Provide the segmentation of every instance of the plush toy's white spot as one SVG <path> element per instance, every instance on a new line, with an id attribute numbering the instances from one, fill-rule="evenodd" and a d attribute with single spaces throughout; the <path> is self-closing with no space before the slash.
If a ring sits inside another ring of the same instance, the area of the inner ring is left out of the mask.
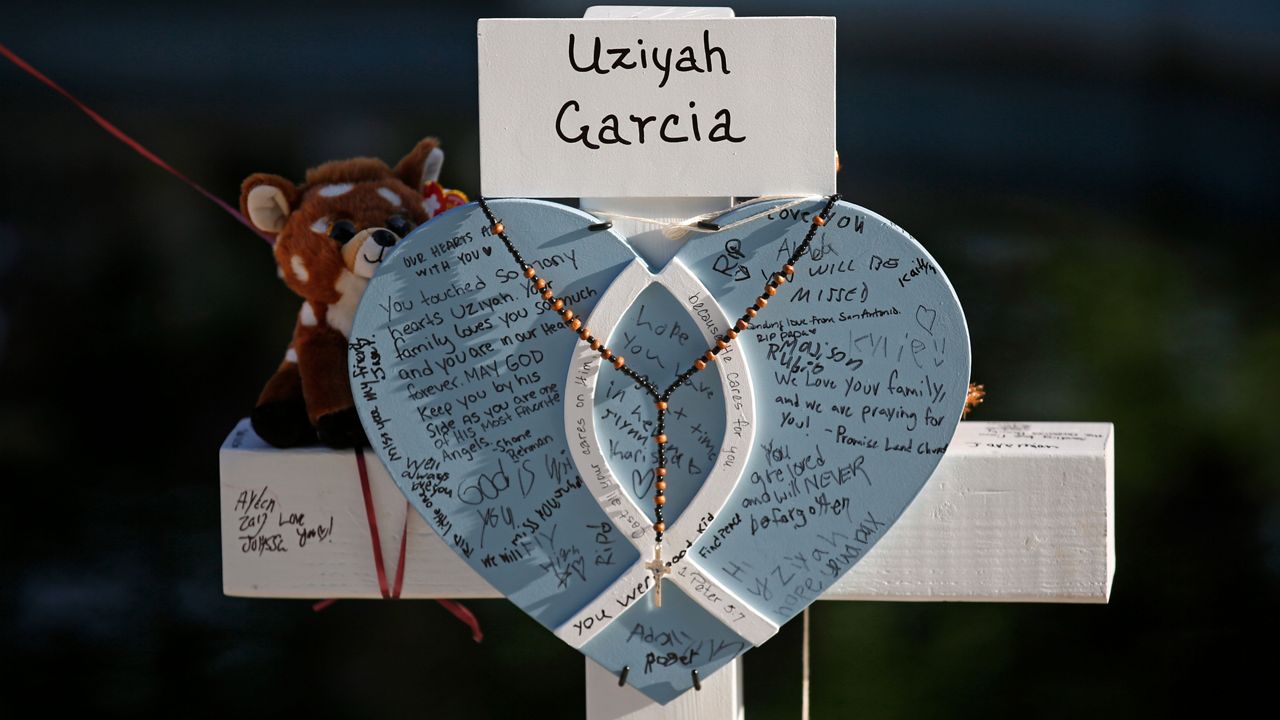
<path id="1" fill-rule="evenodd" d="M 348 192 L 354 187 L 352 183 L 341 183 L 337 184 L 329 184 L 320 188 L 319 195 L 323 197 L 336 197 L 344 194 Z"/>
<path id="2" fill-rule="evenodd" d="M 429 217 L 434 217 L 439 211 L 441 206 L 439 201 L 435 195 L 431 195 L 422 201 L 422 205 Z"/>
<path id="3" fill-rule="evenodd" d="M 313 307 L 310 302 L 304 302 L 299 315 L 300 322 L 305 326 L 314 326 L 318 324 L 318 321 Z"/>
<path id="4" fill-rule="evenodd" d="M 340 299 L 327 307 L 326 320 L 330 326 L 342 333 L 345 337 L 349 337 L 352 327 L 355 313 L 361 297 L 366 288 L 368 283 L 367 279 L 358 276 L 351 272 L 344 269 L 334 286 L 340 294 Z"/>
<path id="5" fill-rule="evenodd" d="M 285 357 L 285 362 L 297 364 L 298 360 L 298 356 L 296 350 L 290 346 L 287 350 Z"/>
<path id="6" fill-rule="evenodd" d="M 383 187 L 377 188 L 377 193 L 395 207 L 399 207 L 402 205 L 402 201 L 399 195 L 391 189 Z"/>
<path id="7" fill-rule="evenodd" d="M 293 255 L 291 259 L 291 268 L 295 276 L 302 282 L 307 282 L 309 279 L 309 274 L 301 257 L 297 255 Z"/>
<path id="8" fill-rule="evenodd" d="M 310 228 L 313 232 L 323 234 L 328 232 L 329 217 L 321 217 L 311 224 Z"/>

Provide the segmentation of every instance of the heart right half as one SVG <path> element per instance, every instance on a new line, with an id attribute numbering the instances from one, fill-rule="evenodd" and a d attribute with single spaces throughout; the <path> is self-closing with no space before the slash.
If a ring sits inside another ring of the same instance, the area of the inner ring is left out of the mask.
<path id="1" fill-rule="evenodd" d="M 970 350 L 964 314 L 948 279 L 924 248 L 897 225 L 859 206 L 839 201 L 796 267 L 792 281 L 783 284 L 739 342 L 756 389 L 756 439 L 737 489 L 690 553 L 695 563 L 776 623 L 787 622 L 849 570 L 885 535 L 931 476 L 951 440 L 963 408 L 970 371 Z M 823 201 L 801 204 L 769 201 L 747 204 L 716 220 L 725 230 L 691 240 L 676 256 L 730 312 L 751 305 L 761 286 L 802 240 Z"/>

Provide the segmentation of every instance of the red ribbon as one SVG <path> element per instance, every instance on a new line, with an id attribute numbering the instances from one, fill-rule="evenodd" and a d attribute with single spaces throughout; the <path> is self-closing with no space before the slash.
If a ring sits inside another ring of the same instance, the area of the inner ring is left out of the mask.
<path id="1" fill-rule="evenodd" d="M 258 229 L 238 210 L 173 167 L 27 62 L 0 42 L 0 54 L 22 70 L 69 100 L 97 124 L 118 140 L 155 165 L 171 174 L 198 192 L 269 243 L 274 244 L 274 238 Z M 410 509 L 407 503 L 394 586 L 388 584 L 366 464 L 363 451 L 357 448 L 356 457 L 370 533 L 380 592 L 384 599 L 400 599 L 403 586 L 407 548 L 407 528 Z M 436 599 L 444 608 L 470 627 L 474 642 L 481 642 L 483 635 L 476 617 L 464 605 L 448 599 Z M 312 608 L 318 612 L 333 604 L 338 599 L 332 598 L 316 602 Z"/>
<path id="2" fill-rule="evenodd" d="M 0 42 L 0 53 L 19 68 L 72 102 L 91 119 L 110 134 L 143 157 L 188 185 L 215 204 L 269 243 L 274 245 L 274 238 L 256 228 L 240 211 L 192 180 L 128 135 L 83 102 L 14 53 L 4 44 Z"/>
<path id="3" fill-rule="evenodd" d="M 383 599 L 400 599 L 403 587 L 407 552 L 408 524 L 412 506 L 406 501 L 405 514 L 394 584 L 389 584 L 383 554 L 366 462 L 363 449 L 358 448 L 354 451 L 371 539 L 371 545 L 380 593 Z M 479 626 L 478 620 L 470 610 L 458 602 L 447 599 L 437 599 L 438 603 L 457 618 L 469 626 L 474 642 L 482 642 L 483 634 Z M 318 612 L 337 602 L 337 597 L 318 601 L 313 606 L 313 610 Z"/>

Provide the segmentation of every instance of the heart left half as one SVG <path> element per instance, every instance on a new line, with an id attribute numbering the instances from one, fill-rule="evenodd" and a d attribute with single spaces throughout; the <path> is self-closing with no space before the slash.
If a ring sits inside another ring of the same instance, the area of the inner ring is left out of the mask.
<path id="1" fill-rule="evenodd" d="M 350 338 L 349 367 L 358 410 L 371 444 L 409 501 L 449 546 L 493 586 L 534 619 L 603 666 L 664 705 L 706 677 L 748 649 L 768 632 L 739 633 L 671 581 L 664 581 L 662 606 L 656 607 L 653 577 L 636 569 L 650 558 L 639 550 L 653 538 L 648 527 L 623 527 L 603 508 L 572 457 L 576 448 L 565 423 L 572 360 L 582 341 L 532 287 L 475 203 L 449 210 L 413 232 L 385 259 L 363 295 Z M 597 305 L 620 276 L 649 271 L 623 237 L 611 230 L 590 230 L 597 218 L 559 204 L 512 198 L 489 203 L 520 253 L 581 318 L 597 317 Z M 665 516 L 673 534 L 680 525 L 690 544 L 700 536 L 699 516 L 680 517 L 684 508 L 718 507 L 726 497 L 697 496 L 714 463 L 716 443 L 706 438 L 724 431 L 723 389 L 714 374 L 705 377 L 684 416 L 673 417 L 666 432 L 679 452 L 680 484 L 673 490 Z M 648 495 L 656 454 L 636 447 L 654 433 L 652 413 L 635 411 L 622 391 L 629 379 L 607 367 L 608 376 L 586 400 L 598 425 L 610 483 L 624 488 L 629 503 Z M 615 308 L 606 343 L 623 349 L 630 338 L 643 338 L 644 348 L 627 359 L 654 374 L 691 335 L 699 325 L 661 285 L 650 285 L 631 307 Z M 653 377 L 664 388 L 669 379 Z"/>

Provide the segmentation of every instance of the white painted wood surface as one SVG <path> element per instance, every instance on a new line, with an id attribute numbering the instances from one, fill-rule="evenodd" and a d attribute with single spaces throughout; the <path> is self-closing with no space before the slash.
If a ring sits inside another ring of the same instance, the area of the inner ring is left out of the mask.
<path id="1" fill-rule="evenodd" d="M 591 720 L 741 720 L 744 716 L 743 693 L 743 666 L 740 658 L 702 681 L 702 690 L 688 692 L 664 706 L 657 705 L 630 685 L 618 687 L 616 676 L 587 657 L 586 662 L 586 716 Z"/>
<path id="2" fill-rule="evenodd" d="M 963 421 L 937 471 L 897 523 L 857 565 L 820 598 L 826 600 L 929 600 L 1105 603 L 1108 599 L 1115 565 L 1113 491 L 1114 432 L 1110 423 L 1004 423 Z M 379 598 L 368 526 L 353 452 L 313 448 L 276 450 L 255 437 L 246 420 L 238 425 L 220 450 L 224 592 L 234 597 Z M 404 598 L 495 598 L 501 596 L 448 548 L 415 512 L 409 516 Z M 394 577 L 401 534 L 408 505 L 372 451 L 366 455 L 388 575 Z M 278 535 L 283 551 L 258 550 L 247 538 Z M 301 541 L 299 532 L 324 527 L 325 537 Z M 260 494 L 256 507 L 245 503 Z"/>

